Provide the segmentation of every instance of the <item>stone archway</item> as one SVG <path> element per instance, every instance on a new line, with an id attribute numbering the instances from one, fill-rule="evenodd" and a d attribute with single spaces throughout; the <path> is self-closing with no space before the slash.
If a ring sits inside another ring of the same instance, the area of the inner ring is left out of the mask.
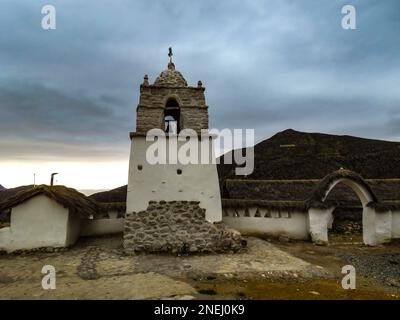
<path id="1" fill-rule="evenodd" d="M 367 184 L 360 178 L 362 180 L 356 179 L 352 179 L 350 175 L 349 177 L 338 177 L 330 183 L 328 188 L 325 192 L 325 194 L 322 199 L 323 203 L 330 193 L 338 184 L 342 183 L 350 187 L 357 195 L 363 207 L 367 206 L 371 202 L 375 202 L 376 198 Z"/>
<path id="2" fill-rule="evenodd" d="M 342 183 L 350 187 L 358 197 L 362 205 L 363 212 L 362 214 L 363 236 L 363 242 L 369 245 L 373 245 L 377 243 L 375 232 L 376 227 L 375 224 L 376 213 L 374 209 L 370 204 L 376 203 L 377 199 L 368 184 L 357 174 L 351 171 L 341 169 L 327 176 L 320 182 L 312 195 L 307 201 L 309 220 L 309 229 L 312 240 L 316 243 L 323 244 L 328 243 L 328 225 L 332 217 L 332 213 L 336 206 L 330 204 L 325 201 L 329 194 L 338 184 Z"/>
<path id="3" fill-rule="evenodd" d="M 358 195 L 347 184 L 338 182 L 331 190 L 324 201 L 334 206 L 328 225 L 328 240 L 330 244 L 349 243 L 358 244 L 363 243 L 363 227 L 362 220 L 363 206 Z"/>

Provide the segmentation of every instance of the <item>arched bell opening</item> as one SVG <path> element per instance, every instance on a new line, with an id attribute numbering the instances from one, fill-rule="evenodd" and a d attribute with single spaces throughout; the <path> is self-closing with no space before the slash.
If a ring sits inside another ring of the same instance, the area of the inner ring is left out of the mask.
<path id="1" fill-rule="evenodd" d="M 180 124 L 180 108 L 179 104 L 175 98 L 169 98 L 166 103 L 164 111 L 164 123 L 165 127 L 164 129 L 166 133 L 178 134 L 179 133 L 181 129 Z"/>

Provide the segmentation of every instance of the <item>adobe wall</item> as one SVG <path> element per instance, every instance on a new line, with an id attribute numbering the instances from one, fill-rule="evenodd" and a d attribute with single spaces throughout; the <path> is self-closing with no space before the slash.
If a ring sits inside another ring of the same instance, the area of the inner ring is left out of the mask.
<path id="1" fill-rule="evenodd" d="M 224 208 L 223 221 L 225 224 L 243 234 L 276 237 L 285 236 L 291 239 L 298 240 L 306 240 L 309 238 L 308 225 L 308 217 L 307 213 L 298 211 L 277 211 L 254 207 L 248 207 L 247 210 L 243 208 Z"/>
<path id="2" fill-rule="evenodd" d="M 127 213 L 125 219 L 124 238 L 123 245 L 127 254 L 132 254 L 144 252 L 195 253 L 213 253 L 236 252 L 243 248 L 244 242 L 238 232 L 228 229 L 224 225 L 211 223 L 205 220 L 205 209 L 199 207 L 199 202 L 195 201 L 151 201 L 146 210 L 138 212 Z"/>
<path id="3" fill-rule="evenodd" d="M 15 250 L 39 248 L 42 247 L 64 247 L 69 245 L 68 240 L 68 228 L 69 210 L 44 195 L 39 195 L 16 206 L 12 209 L 11 216 L 10 227 L 2 229 L 0 233 L 0 249 L 10 252 Z M 74 227 L 80 228 L 79 224 Z"/>

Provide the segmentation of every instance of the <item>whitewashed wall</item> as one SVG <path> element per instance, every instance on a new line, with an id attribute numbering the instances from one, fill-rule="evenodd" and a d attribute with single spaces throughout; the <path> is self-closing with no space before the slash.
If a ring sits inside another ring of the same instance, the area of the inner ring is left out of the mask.
<path id="1" fill-rule="evenodd" d="M 397 211 L 392 211 L 392 238 L 400 238 L 400 210 L 395 210 Z"/>
<path id="2" fill-rule="evenodd" d="M 211 222 L 221 221 L 222 217 L 222 210 L 217 169 L 216 164 L 207 164 L 201 165 L 195 164 L 179 165 L 168 164 L 150 165 L 146 159 L 146 152 L 149 146 L 153 142 L 147 142 L 145 137 L 141 136 L 132 137 L 131 147 L 128 184 L 127 197 L 127 212 L 142 211 L 147 209 L 149 201 L 172 201 L 176 200 L 185 201 L 200 201 L 200 207 L 206 209 L 206 219 Z M 206 139 L 210 156 L 212 156 L 213 145 L 212 140 Z M 177 173 L 178 169 L 182 170 L 182 175 Z M 179 147 L 186 142 L 178 142 Z"/>
<path id="3" fill-rule="evenodd" d="M 79 233 L 79 224 L 70 222 L 70 226 L 73 230 L 68 233 L 69 217 L 69 210 L 44 195 L 39 195 L 13 208 L 11 214 L 10 227 L 0 233 L 0 248 L 7 251 L 12 251 L 22 249 L 29 249 L 43 247 L 63 247 L 73 243 Z"/>
<path id="4" fill-rule="evenodd" d="M 10 241 L 10 227 L 0 228 L 0 251 L 9 251 Z"/>
<path id="5" fill-rule="evenodd" d="M 328 230 L 332 225 L 333 220 L 332 215 L 334 208 L 324 209 L 314 208 L 310 208 L 308 212 L 308 221 L 309 231 L 311 238 L 314 243 L 320 244 L 324 244 L 328 243 Z"/>
<path id="6" fill-rule="evenodd" d="M 362 220 L 363 230 L 363 243 L 372 246 L 389 242 L 393 237 L 393 226 L 397 223 L 395 219 L 392 218 L 392 211 L 384 212 L 376 212 L 374 208 L 364 207 Z M 326 209 L 310 208 L 308 214 L 308 219 L 309 231 L 313 242 L 320 244 L 328 244 L 328 230 L 331 226 L 332 222 L 332 214 L 334 207 Z"/>
<path id="7" fill-rule="evenodd" d="M 230 227 L 246 235 L 255 235 L 277 237 L 282 236 L 286 236 L 292 239 L 305 240 L 309 238 L 309 235 L 307 221 L 307 213 L 300 212 L 276 211 L 271 211 L 263 208 L 259 208 L 257 213 L 257 207 L 251 207 L 244 209 L 224 208 L 223 221 L 225 223 Z"/>
<path id="8" fill-rule="evenodd" d="M 67 234 L 66 245 L 67 246 L 73 245 L 79 238 L 81 231 L 82 220 L 79 215 L 69 213 L 68 220 Z"/>

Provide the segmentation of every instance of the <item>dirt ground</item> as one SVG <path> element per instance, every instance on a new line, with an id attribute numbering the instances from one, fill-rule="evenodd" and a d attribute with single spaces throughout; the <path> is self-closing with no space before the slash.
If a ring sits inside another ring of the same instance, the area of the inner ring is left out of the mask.
<path id="1" fill-rule="evenodd" d="M 316 246 L 308 242 L 280 242 L 248 237 L 248 251 L 237 254 L 183 256 L 161 255 L 147 255 L 127 256 L 122 253 L 122 237 L 118 236 L 95 238 L 82 238 L 75 246 L 64 252 L 52 253 L 0 254 L 0 299 L 400 299 L 400 247 L 399 243 L 376 247 L 367 247 L 360 244 L 348 244 L 344 242 L 328 246 Z M 350 263 L 356 267 L 357 279 L 356 290 L 345 290 L 341 287 L 342 267 Z M 53 265 L 56 271 L 56 290 L 44 290 L 41 285 L 43 275 L 41 271 L 44 265 Z"/>

